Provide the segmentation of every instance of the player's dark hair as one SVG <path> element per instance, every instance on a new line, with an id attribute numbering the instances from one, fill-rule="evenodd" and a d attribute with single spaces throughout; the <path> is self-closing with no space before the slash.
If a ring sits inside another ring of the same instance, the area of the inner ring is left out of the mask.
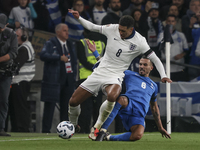
<path id="1" fill-rule="evenodd" d="M 119 21 L 119 25 L 124 26 L 128 27 L 126 28 L 134 27 L 134 18 L 133 20 L 132 16 L 129 15 L 125 15 L 121 17 Z"/>
<path id="2" fill-rule="evenodd" d="M 150 60 L 150 61 L 153 66 L 153 62 L 145 55 L 143 55 L 142 54 L 141 59 L 146 59 Z"/>
<path id="3" fill-rule="evenodd" d="M 142 55 L 141 58 L 146 59 L 150 59 L 146 57 L 148 56 L 145 55 Z"/>

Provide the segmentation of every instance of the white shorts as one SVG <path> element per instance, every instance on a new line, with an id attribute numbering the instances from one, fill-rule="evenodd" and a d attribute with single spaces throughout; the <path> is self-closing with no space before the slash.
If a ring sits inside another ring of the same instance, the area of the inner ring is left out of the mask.
<path id="1" fill-rule="evenodd" d="M 82 88 L 93 94 L 95 96 L 97 96 L 99 91 L 102 90 L 102 92 L 106 95 L 107 95 L 105 91 L 106 86 L 113 84 L 117 84 L 121 86 L 123 79 L 122 77 L 118 76 L 114 76 L 110 74 L 101 74 L 94 72 L 79 86 Z"/>

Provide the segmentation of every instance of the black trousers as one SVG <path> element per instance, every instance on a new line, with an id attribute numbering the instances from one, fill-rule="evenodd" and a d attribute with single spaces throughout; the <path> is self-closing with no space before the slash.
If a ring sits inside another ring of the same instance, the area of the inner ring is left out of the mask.
<path id="1" fill-rule="evenodd" d="M 11 131 L 14 132 L 29 132 L 30 124 L 31 122 L 30 107 L 27 100 L 28 96 L 30 92 L 30 82 L 24 81 L 22 81 L 17 84 L 12 84 L 9 97 L 9 113 L 11 124 Z"/>
<path id="2" fill-rule="evenodd" d="M 60 109 L 60 122 L 69 120 L 68 117 L 68 106 L 69 100 L 71 97 L 74 91 L 75 87 L 74 79 L 73 78 L 73 74 L 67 74 L 67 85 L 61 85 L 60 96 L 60 103 L 59 101 Z M 45 102 L 44 105 L 43 117 L 42 124 L 42 132 L 45 133 L 50 133 L 50 129 L 51 131 L 53 117 L 56 104 L 57 103 L 51 102 Z"/>
<path id="3" fill-rule="evenodd" d="M 5 127 L 5 123 L 8 111 L 8 98 L 10 90 L 10 87 L 12 79 L 11 77 L 4 76 L 0 75 L 0 130 L 4 129 Z"/>

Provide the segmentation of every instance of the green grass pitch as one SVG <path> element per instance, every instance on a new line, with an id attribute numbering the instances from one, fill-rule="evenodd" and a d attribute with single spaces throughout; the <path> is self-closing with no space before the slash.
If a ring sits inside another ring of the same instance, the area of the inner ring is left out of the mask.
<path id="1" fill-rule="evenodd" d="M 71 139 L 67 140 L 62 139 L 58 137 L 56 133 L 47 134 L 37 133 L 11 133 L 12 137 L 0 137 L 0 150 L 127 150 L 131 149 L 132 150 L 200 150 L 200 133 L 172 133 L 171 135 L 172 139 L 163 138 L 159 132 L 145 132 L 141 140 L 134 142 L 126 142 L 108 141 L 104 141 L 100 142 L 92 141 L 88 138 L 88 134 L 75 134 Z"/>

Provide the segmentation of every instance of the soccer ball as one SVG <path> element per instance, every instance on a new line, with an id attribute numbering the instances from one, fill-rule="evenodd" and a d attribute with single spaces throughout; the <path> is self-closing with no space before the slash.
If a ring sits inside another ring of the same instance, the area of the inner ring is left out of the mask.
<path id="1" fill-rule="evenodd" d="M 57 132 L 59 136 L 60 137 L 64 139 L 69 139 L 74 135 L 75 129 L 74 125 L 69 121 L 63 121 L 59 123 L 57 127 Z"/>

